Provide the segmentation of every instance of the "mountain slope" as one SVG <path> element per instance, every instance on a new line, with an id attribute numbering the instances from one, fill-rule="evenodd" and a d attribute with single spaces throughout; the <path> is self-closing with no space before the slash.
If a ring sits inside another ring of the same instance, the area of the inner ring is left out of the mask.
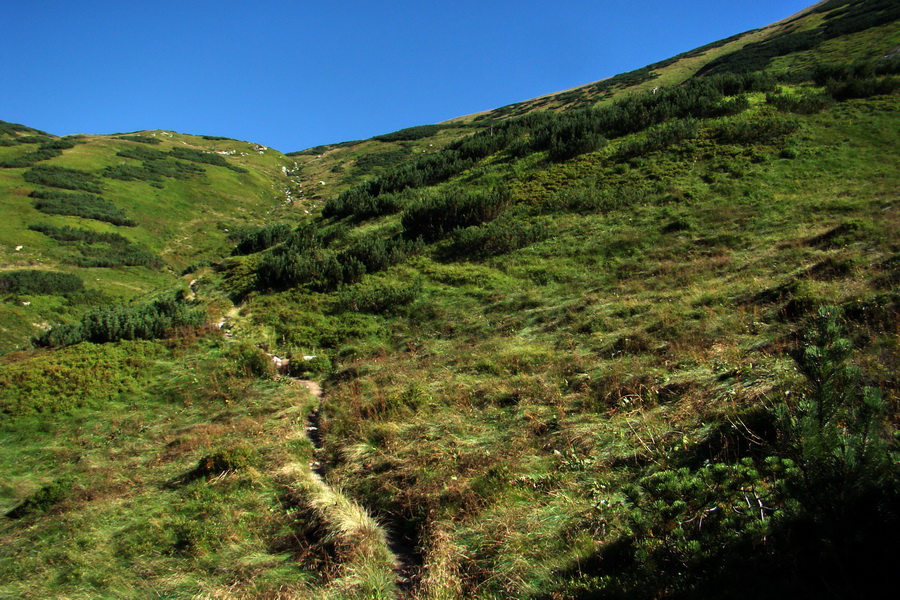
<path id="1" fill-rule="evenodd" d="M 898 351 L 898 62 L 888 56 L 900 41 L 893 3 L 829 1 L 784 22 L 713 45 L 636 74 L 462 120 L 462 125 L 420 128 L 295 154 L 308 203 L 236 238 L 234 251 L 198 271 L 195 298 L 178 300 L 224 327 L 183 326 L 167 339 L 74 345 L 8 355 L 2 365 L 4 486 L 0 590 L 18 597 L 89 595 L 254 598 L 530 598 L 871 597 L 891 586 L 891 555 L 882 551 L 899 532 L 897 463 Z M 307 396 L 298 378 L 322 383 L 322 401 Z M 287 359 L 286 377 L 277 378 L 271 356 Z M 88 319 L 79 333 L 91 337 L 99 324 Z"/>
<path id="2" fill-rule="evenodd" d="M 88 135 L 59 138 L 35 131 L 12 131 L 0 139 L 0 200 L 5 218 L 0 230 L 0 261 L 5 272 L 37 271 L 64 271 L 83 279 L 88 292 L 100 292 L 110 298 L 127 298 L 177 284 L 181 272 L 190 265 L 210 261 L 231 249 L 230 234 L 274 216 L 299 213 L 292 200 L 299 183 L 286 175 L 296 165 L 280 153 L 251 143 L 159 131 L 107 136 Z M 27 344 L 28 338 L 38 332 L 33 323 L 52 323 L 79 314 L 77 306 L 59 307 L 60 300 L 23 291 L 15 301 L 0 305 L 0 350 L 4 351 Z M 67 227 L 83 232 L 108 236 L 103 241 L 59 239 Z"/>

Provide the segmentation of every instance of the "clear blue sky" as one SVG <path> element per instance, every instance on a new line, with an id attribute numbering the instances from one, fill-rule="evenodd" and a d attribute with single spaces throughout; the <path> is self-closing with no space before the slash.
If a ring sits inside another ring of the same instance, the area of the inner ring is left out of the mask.
<path id="1" fill-rule="evenodd" d="M 0 120 L 22 123 L 60 135 L 160 129 L 233 137 L 291 151 L 326 143 L 369 137 L 414 125 L 438 122 L 587 83 L 646 65 L 722 38 L 769 24 L 801 10 L 815 0 L 553 0 L 408 1 L 404 0 L 313 1 L 165 0 L 0 0 L 3 28 L 0 48 Z"/>

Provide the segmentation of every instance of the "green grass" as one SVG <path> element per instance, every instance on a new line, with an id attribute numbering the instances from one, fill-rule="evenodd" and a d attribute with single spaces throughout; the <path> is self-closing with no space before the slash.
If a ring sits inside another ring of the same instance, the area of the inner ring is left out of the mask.
<path id="1" fill-rule="evenodd" d="M 9 476 L 0 489 L 0 509 L 20 512 L 0 524 L 0 592 L 15 597 L 113 596 L 494 599 L 760 597 L 874 594 L 889 569 L 878 549 L 896 536 L 897 469 L 884 448 L 896 452 L 900 224 L 895 149 L 900 144 L 896 94 L 820 103 L 797 112 L 754 91 L 734 114 L 634 130 L 570 159 L 525 144 L 487 157 L 442 182 L 407 194 L 390 212 L 322 218 L 321 206 L 364 178 L 385 175 L 421 153 L 439 152 L 467 129 L 428 128 L 286 157 L 233 140 L 146 131 L 161 152 L 185 141 L 198 151 L 233 151 L 225 159 L 248 173 L 203 164 L 204 176 L 148 187 L 144 182 L 103 180 L 103 194 L 139 223 L 128 230 L 103 223 L 78 223 L 98 233 L 116 232 L 157 252 L 175 269 L 198 262 L 191 291 L 215 319 L 226 313 L 228 337 L 197 328 L 169 341 L 133 342 L 10 354 L 0 367 L 7 421 L 0 429 L 0 465 Z M 611 96 L 679 82 L 711 60 L 775 35 L 826 23 L 820 12 L 664 62 L 653 80 L 629 74 Z M 0 182 L 11 223 L 0 227 L 25 247 L 3 251 L 15 269 L 56 269 L 63 256 L 14 223 L 36 223 L 19 169 L 3 169 Z M 274 257 L 317 253 L 366 261 L 346 283 L 297 281 L 275 292 L 257 275 Z M 893 24 L 822 42 L 816 49 L 772 60 L 775 75 L 820 60 L 877 59 L 895 34 Z M 839 427 L 810 428 L 810 405 L 825 396 L 796 367 L 810 364 L 815 344 L 843 368 Z M 74 322 L 92 301 L 17 291 L 0 304 L 0 328 L 55 316 Z M 97 173 L 120 160 L 114 154 L 134 141 L 92 137 L 49 162 Z M 315 453 L 304 431 L 316 401 L 288 379 L 277 379 L 264 350 L 289 359 L 291 374 L 318 378 L 326 392 L 316 424 L 323 448 Z M 230 234 L 257 224 L 299 222 L 318 233 L 304 244 L 278 233 L 232 257 Z M 118 282 L 151 290 L 174 278 L 163 273 L 73 268 L 88 286 Z M 430 233 L 416 194 L 450 203 L 431 235 L 390 261 L 382 242 Z M 846 342 L 815 335 L 820 305 L 842 306 Z M 456 204 L 503 189 L 503 207 L 470 222 Z M 870 459 L 837 460 L 864 423 L 873 424 Z M 508 112 L 597 100 L 580 92 L 487 115 L 484 125 Z M 262 197 L 292 185 L 298 202 L 264 215 Z M 784 97 L 829 93 L 807 80 L 779 84 Z M 408 562 L 415 581 L 398 591 L 394 561 Z M 248 188 L 259 191 L 251 206 L 238 200 Z M 324 464 L 324 480 L 307 468 L 312 459 Z M 839 472 L 860 474 L 857 487 L 847 485 Z M 75 218 L 39 216 L 59 227 Z M 817 489 L 836 491 L 825 503 Z"/>
<path id="2" fill-rule="evenodd" d="M 153 592 L 179 598 L 229 589 L 253 597 L 292 589 L 298 594 L 325 575 L 316 571 L 315 535 L 304 539 L 294 492 L 295 478 L 280 474 L 287 466 L 308 461 L 311 450 L 302 430 L 303 416 L 314 401 L 299 386 L 244 377 L 219 338 L 204 338 L 170 347 L 143 342 L 93 348 L 81 346 L 53 353 L 49 361 L 39 356 L 45 372 L 69 381 L 67 404 L 56 405 L 54 414 L 6 416 L 0 435 L 4 441 L 0 459 L 5 475 L 0 501 L 4 513 L 33 497 L 50 481 L 71 481 L 69 488 L 40 514 L 34 511 L 2 523 L 3 549 L 0 553 L 0 588 L 5 594 L 21 597 L 59 597 L 90 593 L 139 598 Z M 207 457 L 240 450 L 245 459 L 228 464 L 230 470 L 187 477 Z M 18 360 L 14 366 L 31 377 L 31 388 L 61 399 L 48 379 Z M 72 362 L 74 352 L 115 372 L 105 373 Z M 82 383 L 58 370 L 73 367 L 96 378 Z M 22 398 L 20 402 L 44 407 L 35 399 Z M 89 404 L 76 399 L 90 389 Z"/>
<path id="3" fill-rule="evenodd" d="M 55 213 L 51 217 L 39 211 L 29 194 L 38 189 L 38 194 L 68 199 L 61 191 L 24 180 L 28 169 L 0 169 L 0 203 L 5 217 L 0 227 L 0 259 L 6 268 L 71 269 L 86 281 L 86 286 L 114 298 L 128 298 L 175 284 L 183 268 L 228 254 L 233 244 L 230 233 L 275 215 L 296 218 L 302 209 L 286 202 L 284 190 L 295 185 L 281 170 L 294 164 L 275 150 L 260 151 L 250 143 L 155 131 L 140 134 L 159 143 L 152 146 L 116 136 L 87 136 L 72 148 L 62 149 L 62 155 L 38 164 L 89 173 L 91 184 L 101 193 L 77 205 L 67 200 L 50 205 L 39 199 L 40 211 Z M 163 267 L 73 268 L 70 264 L 82 256 L 27 227 L 43 222 L 55 227 L 75 227 L 103 234 L 118 234 L 160 256 Z M 105 169 L 127 161 L 115 153 L 137 147 L 155 149 L 168 153 L 175 149 L 192 159 L 221 162 L 235 168 L 184 162 L 202 171 L 202 175 L 190 180 L 163 179 L 159 187 L 149 185 L 153 181 L 122 181 L 101 177 Z M 77 308 L 58 310 L 60 304 L 24 298 L 0 302 L 0 353 L 25 346 L 29 338 L 51 323 L 70 320 Z M 0 159 L 29 146 L 1 148 Z M 94 218 L 113 223 L 98 223 Z"/>
<path id="4" fill-rule="evenodd" d="M 811 115 L 796 116 L 798 127 L 778 138 L 719 135 L 723 125 L 717 120 L 702 122 L 697 139 L 621 162 L 614 146 L 558 165 L 531 156 L 512 163 L 494 162 L 447 184 L 477 186 L 515 172 L 511 193 L 521 223 L 541 222 L 547 236 L 500 256 L 446 260 L 444 240 L 385 276 L 421 282 L 414 300 L 378 317 L 365 331 L 339 328 L 357 315 L 323 295 L 314 300 L 290 293 L 255 297 L 245 310 L 253 326 L 234 330 L 256 339 L 328 352 L 335 365 L 324 416 L 334 479 L 383 518 L 415 532 L 426 551 L 421 597 L 553 597 L 552 593 L 622 593 L 639 585 L 625 572 L 603 576 L 587 564 L 629 540 L 639 516 L 624 499 L 621 490 L 658 470 L 710 459 L 730 465 L 749 442 L 719 432 L 802 387 L 788 355 L 794 336 L 821 303 L 857 307 L 850 329 L 863 344 L 855 359 L 873 368 L 867 376 L 882 389 L 890 406 L 896 406 L 897 387 L 883 366 L 897 359 L 890 337 L 897 296 L 881 282 L 899 243 L 891 191 L 897 180 L 888 149 L 897 143 L 894 95 L 838 104 Z M 730 120 L 778 118 L 757 94 L 748 113 Z M 727 526 L 752 538 L 767 519 Z M 322 330 L 339 332 L 336 344 L 316 339 Z M 772 437 L 759 452 L 784 453 Z M 397 215 L 376 220 L 378 227 L 397 222 Z M 314 305 L 322 317 L 296 310 Z M 380 275 L 359 283 L 380 286 Z M 665 548 L 683 552 L 673 537 Z"/>

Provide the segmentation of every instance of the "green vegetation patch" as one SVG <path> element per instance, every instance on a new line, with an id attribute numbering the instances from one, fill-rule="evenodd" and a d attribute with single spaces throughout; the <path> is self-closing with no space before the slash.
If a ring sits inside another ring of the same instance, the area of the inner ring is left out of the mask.
<path id="1" fill-rule="evenodd" d="M 23 358 L 9 359 L 0 364 L 0 412 L 10 415 L 63 412 L 83 407 L 99 407 L 123 394 L 135 391 L 142 374 L 159 350 L 150 342 L 127 342 L 119 345 L 96 345 L 87 343 L 52 352 L 39 352 Z"/>
<path id="2" fill-rule="evenodd" d="M 826 15 L 823 23 L 820 27 L 792 33 L 786 33 L 763 41 L 749 44 L 741 49 L 718 58 L 710 62 L 698 71 L 698 75 L 751 72 L 765 69 L 775 58 L 816 48 L 825 41 L 885 24 L 900 18 L 900 8 L 894 0 L 873 0 L 864 2 L 830 2 L 818 7 L 817 12 L 833 11 Z"/>
<path id="3" fill-rule="evenodd" d="M 6 513 L 6 518 L 17 519 L 43 513 L 62 500 L 70 494 L 75 482 L 74 477 L 66 477 L 55 480 L 44 486 L 27 498 L 21 503 Z"/>
<path id="4" fill-rule="evenodd" d="M 453 127 L 453 125 L 441 125 L 434 124 L 430 125 L 421 125 L 403 129 L 390 133 L 376 136 L 372 139 L 385 142 L 412 141 L 434 136 L 442 130 L 449 127 Z"/>
<path id="5" fill-rule="evenodd" d="M 163 264 L 160 258 L 149 250 L 116 233 L 100 233 L 85 229 L 66 226 L 59 227 L 47 224 L 34 224 L 28 228 L 44 234 L 77 253 L 66 258 L 66 262 L 84 267 L 144 266 L 151 268 L 159 268 Z"/>
<path id="6" fill-rule="evenodd" d="M 27 153 L 12 159 L 0 162 L 0 168 L 19 168 L 30 167 L 41 161 L 47 160 L 62 155 L 62 150 L 74 147 L 80 141 L 75 138 L 61 138 L 63 139 L 54 140 L 41 143 L 38 149 Z"/>
<path id="7" fill-rule="evenodd" d="M 270 225 L 266 225 L 250 231 L 242 232 L 231 237 L 238 240 L 235 248 L 232 254 L 237 255 L 243 255 L 255 253 L 269 248 L 288 239 L 291 233 L 294 228 L 288 223 L 275 223 Z"/>
<path id="8" fill-rule="evenodd" d="M 176 146 L 169 153 L 172 157 L 193 162 L 224 167 L 239 173 L 248 173 L 246 169 L 231 164 L 222 156 L 213 152 L 208 152 L 187 148 Z"/>
<path id="9" fill-rule="evenodd" d="M 21 124 L 13 123 L 0 120 L 0 135 L 13 136 L 17 136 L 20 134 L 36 135 L 49 137 L 48 133 Z"/>
<path id="10" fill-rule="evenodd" d="M 30 270 L 19 270 L 0 273 L 0 293 L 7 294 L 21 294 L 60 295 L 82 291 L 84 287 L 82 279 L 77 274 L 52 271 Z"/>
<path id="11" fill-rule="evenodd" d="M 51 165 L 37 165 L 24 173 L 23 177 L 27 182 L 51 187 L 88 192 L 94 194 L 101 194 L 100 181 L 96 176 L 86 171 Z"/>
<path id="12" fill-rule="evenodd" d="M 124 212 L 117 208 L 110 202 L 99 196 L 87 193 L 73 194 L 50 190 L 36 190 L 29 195 L 35 199 L 34 207 L 38 210 L 47 214 L 67 215 L 80 217 L 109 223 L 121 226 L 136 226 L 137 224 L 134 220 L 127 217 Z"/>
<path id="13" fill-rule="evenodd" d="M 160 139 L 152 136 L 138 135 L 123 135 L 121 136 L 117 136 L 113 139 L 118 139 L 136 142 L 144 144 L 157 145 L 161 143 Z"/>
<path id="14" fill-rule="evenodd" d="M 178 328 L 200 327 L 208 322 L 205 311 L 185 301 L 179 296 L 161 298 L 153 301 L 125 305 L 115 304 L 103 305 L 93 308 L 83 315 L 79 323 L 58 325 L 37 337 L 34 341 L 37 346 L 64 346 L 76 344 L 85 341 L 93 343 L 106 343 L 124 340 L 147 340 L 163 338 L 170 335 Z"/>

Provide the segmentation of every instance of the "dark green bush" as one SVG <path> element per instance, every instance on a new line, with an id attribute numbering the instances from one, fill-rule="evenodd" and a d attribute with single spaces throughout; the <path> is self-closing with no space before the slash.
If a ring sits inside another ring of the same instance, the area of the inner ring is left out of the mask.
<path id="1" fill-rule="evenodd" d="M 225 167 L 233 171 L 240 173 L 247 173 L 247 169 L 230 164 L 223 156 L 213 152 L 209 152 L 176 146 L 169 153 L 172 157 L 197 163 L 206 164 Z"/>
<path id="2" fill-rule="evenodd" d="M 52 165 L 37 165 L 24 173 L 23 177 L 27 182 L 51 187 L 88 192 L 94 194 L 101 194 L 101 189 L 97 177 L 89 172 Z"/>
<path id="3" fill-rule="evenodd" d="M 139 146 L 130 146 L 117 152 L 116 155 L 121 157 L 130 158 L 143 161 L 158 160 L 166 158 L 167 154 L 166 152 L 150 148 Z"/>
<path id="4" fill-rule="evenodd" d="M 257 269 L 256 289 L 284 289 L 299 285 L 318 291 L 333 291 L 342 285 L 355 282 L 365 273 L 365 267 L 358 262 L 341 262 L 335 252 L 322 249 L 315 249 L 302 254 L 287 252 L 270 253 L 264 257 Z"/>
<path id="5" fill-rule="evenodd" d="M 355 241 L 339 253 L 339 261 L 362 264 L 366 272 L 372 273 L 386 269 L 391 266 L 397 264 L 409 256 L 415 254 L 421 250 L 421 242 L 416 239 L 407 239 L 400 237 L 392 237 L 388 238 L 378 235 L 369 235 Z"/>
<path id="6" fill-rule="evenodd" d="M 547 227 L 541 223 L 530 221 L 523 215 L 505 215 L 487 224 L 459 229 L 453 232 L 452 244 L 447 251 L 449 255 L 470 258 L 484 257 L 505 254 L 528 246 L 549 236 Z"/>
<path id="7" fill-rule="evenodd" d="M 405 161 L 409 160 L 412 155 L 408 148 L 388 151 L 365 154 L 356 159 L 353 164 L 354 169 L 354 175 L 361 175 L 369 173 L 376 169 L 383 169 L 395 166 Z"/>
<path id="8" fill-rule="evenodd" d="M 97 307 L 87 312 L 76 325 L 57 325 L 33 340 L 36 346 L 62 346 L 88 341 L 94 343 L 105 343 L 123 340 L 154 339 L 166 337 L 177 327 L 195 327 L 204 325 L 207 320 L 206 312 L 176 296 L 137 304 L 125 305 L 112 304 Z"/>
<path id="9" fill-rule="evenodd" d="M 312 356 L 308 359 L 302 355 L 297 355 L 291 356 L 288 365 L 288 374 L 293 377 L 299 377 L 308 378 L 316 376 L 326 376 L 334 370 L 334 366 L 328 355 L 322 354 L 318 354 Z"/>
<path id="10" fill-rule="evenodd" d="M 603 148 L 607 143 L 607 139 L 597 132 L 579 128 L 577 124 L 573 124 L 557 128 L 553 133 L 550 139 L 548 151 L 548 157 L 551 161 L 560 162 Z"/>
<path id="11" fill-rule="evenodd" d="M 84 287 L 82 279 L 75 274 L 50 271 L 25 270 L 3 272 L 0 276 L 0 293 L 15 294 L 38 294 L 45 295 L 49 294 L 62 295 L 82 291 Z"/>
<path id="12" fill-rule="evenodd" d="M 140 166 L 125 164 L 121 164 L 105 168 L 104 177 L 126 181 L 149 181 L 152 185 L 161 186 L 162 178 L 167 177 L 185 180 L 204 174 L 203 168 L 193 164 L 170 159 L 147 160 Z"/>
<path id="13" fill-rule="evenodd" d="M 408 141 L 418 140 L 427 137 L 431 137 L 448 126 L 436 125 L 421 125 L 399 130 L 391 133 L 375 136 L 373 139 L 385 142 Z"/>
<path id="14" fill-rule="evenodd" d="M 645 155 L 654 151 L 659 151 L 678 144 L 686 140 L 696 138 L 699 131 L 699 126 L 697 121 L 693 119 L 676 119 L 647 130 L 645 137 L 622 145 L 616 152 L 616 158 L 622 160 Z"/>
<path id="15" fill-rule="evenodd" d="M 228 367 L 232 374 L 243 377 L 251 377 L 267 379 L 274 377 L 277 372 L 273 360 L 263 350 L 256 346 L 248 343 L 236 343 L 229 345 L 226 355 L 233 367 Z"/>
<path id="16" fill-rule="evenodd" d="M 399 311 L 406 305 L 416 300 L 422 289 L 422 283 L 419 278 L 412 281 L 399 281 L 387 278 L 367 278 L 365 281 L 343 289 L 340 294 L 341 303 L 347 310 L 371 313 L 391 313 Z"/>
<path id="17" fill-rule="evenodd" d="M 53 137 L 48 134 L 38 134 L 34 135 L 28 135 L 15 138 L 16 142 L 20 144 L 33 144 L 35 143 L 40 144 L 48 142 L 53 141 Z"/>
<path id="18" fill-rule="evenodd" d="M 37 199 L 33 204 L 36 209 L 47 214 L 69 215 L 106 222 L 116 225 L 125 226 L 136 226 L 136 222 L 128 217 L 111 203 L 99 196 L 84 193 L 78 194 L 72 194 L 50 190 L 37 190 L 32 192 L 30 196 Z"/>
<path id="19" fill-rule="evenodd" d="M 257 289 L 283 289 L 301 284 L 312 290 L 323 291 L 333 291 L 344 285 L 354 283 L 365 273 L 379 271 L 399 262 L 420 249 L 420 242 L 396 236 L 388 238 L 378 235 L 373 235 L 360 238 L 338 251 L 326 247 L 341 232 L 332 228 L 318 228 L 310 223 L 296 228 L 283 243 L 265 254 L 257 268 Z"/>
<path id="20" fill-rule="evenodd" d="M 161 143 L 161 140 L 155 137 L 135 134 L 136 135 L 126 135 L 118 136 L 114 139 L 118 139 L 136 142 L 146 144 L 156 145 Z"/>
<path id="21" fill-rule="evenodd" d="M 504 188 L 487 193 L 481 192 L 468 192 L 457 189 L 447 191 L 440 195 L 427 196 L 406 210 L 403 214 L 401 220 L 406 237 L 414 239 L 420 237 L 427 241 L 434 241 L 443 237 L 455 229 L 477 225 L 490 221 L 499 216 L 507 207 L 510 201 L 508 191 Z"/>
<path id="22" fill-rule="evenodd" d="M 68 138 L 62 138 L 57 140 L 52 140 L 42 143 L 37 150 L 0 163 L 0 167 L 7 168 L 22 168 L 32 166 L 38 162 L 46 160 L 62 155 L 62 150 L 72 148 L 78 143 L 78 139 Z"/>
<path id="23" fill-rule="evenodd" d="M 856 77 L 840 81 L 829 81 L 826 87 L 828 93 L 835 99 L 839 101 L 891 94 L 900 89 L 900 78 L 894 77 Z"/>
<path id="24" fill-rule="evenodd" d="M 126 164 L 117 165 L 106 167 L 103 172 L 103 177 L 125 181 L 143 181 L 160 182 L 163 180 L 160 175 L 143 166 L 139 166 Z"/>
<path id="25" fill-rule="evenodd" d="M 269 225 L 263 226 L 255 230 L 243 233 L 238 236 L 238 242 L 236 248 L 233 250 L 232 255 L 245 255 L 261 251 L 269 248 L 288 239 L 292 232 L 293 228 L 290 224 L 284 223 L 276 223 Z"/>
<path id="26" fill-rule="evenodd" d="M 42 131 L 23 125 L 0 120 L 0 135 L 16 135 L 20 133 L 36 134 L 39 135 L 49 137 L 49 135 Z"/>
<path id="27" fill-rule="evenodd" d="M 784 488 L 789 500 L 777 521 L 774 538 L 780 547 L 779 559 L 790 573 L 808 587 L 809 597 L 874 597 L 892 585 L 893 559 L 882 550 L 900 535 L 900 476 L 886 427 L 886 406 L 878 389 L 864 386 L 862 372 L 851 363 L 852 345 L 844 336 L 841 311 L 834 307 L 823 307 L 819 311 L 812 328 L 805 336 L 805 348 L 794 353 L 797 366 L 807 381 L 797 404 L 783 406 L 781 412 L 794 467 L 784 473 Z"/>
<path id="28" fill-rule="evenodd" d="M 800 124 L 796 121 L 779 118 L 759 118 L 757 119 L 729 119 L 719 124 L 714 130 L 714 136 L 719 143 L 738 144 L 769 144 L 782 140 L 797 130 Z"/>
<path id="29" fill-rule="evenodd" d="M 351 217 L 355 220 L 359 221 L 395 213 L 400 210 L 404 203 L 402 199 L 405 194 L 382 194 L 378 196 L 373 196 L 362 187 L 354 187 L 334 198 L 328 200 L 323 208 L 323 216 L 327 218 L 334 217 L 338 218 Z"/>
<path id="30" fill-rule="evenodd" d="M 115 233 L 99 233 L 84 229 L 65 226 L 59 227 L 46 224 L 37 224 L 29 226 L 32 231 L 37 231 L 78 252 L 80 256 L 68 257 L 67 262 L 85 267 L 144 266 L 157 269 L 163 265 L 160 258 L 145 248 L 131 242 L 127 238 Z"/>

